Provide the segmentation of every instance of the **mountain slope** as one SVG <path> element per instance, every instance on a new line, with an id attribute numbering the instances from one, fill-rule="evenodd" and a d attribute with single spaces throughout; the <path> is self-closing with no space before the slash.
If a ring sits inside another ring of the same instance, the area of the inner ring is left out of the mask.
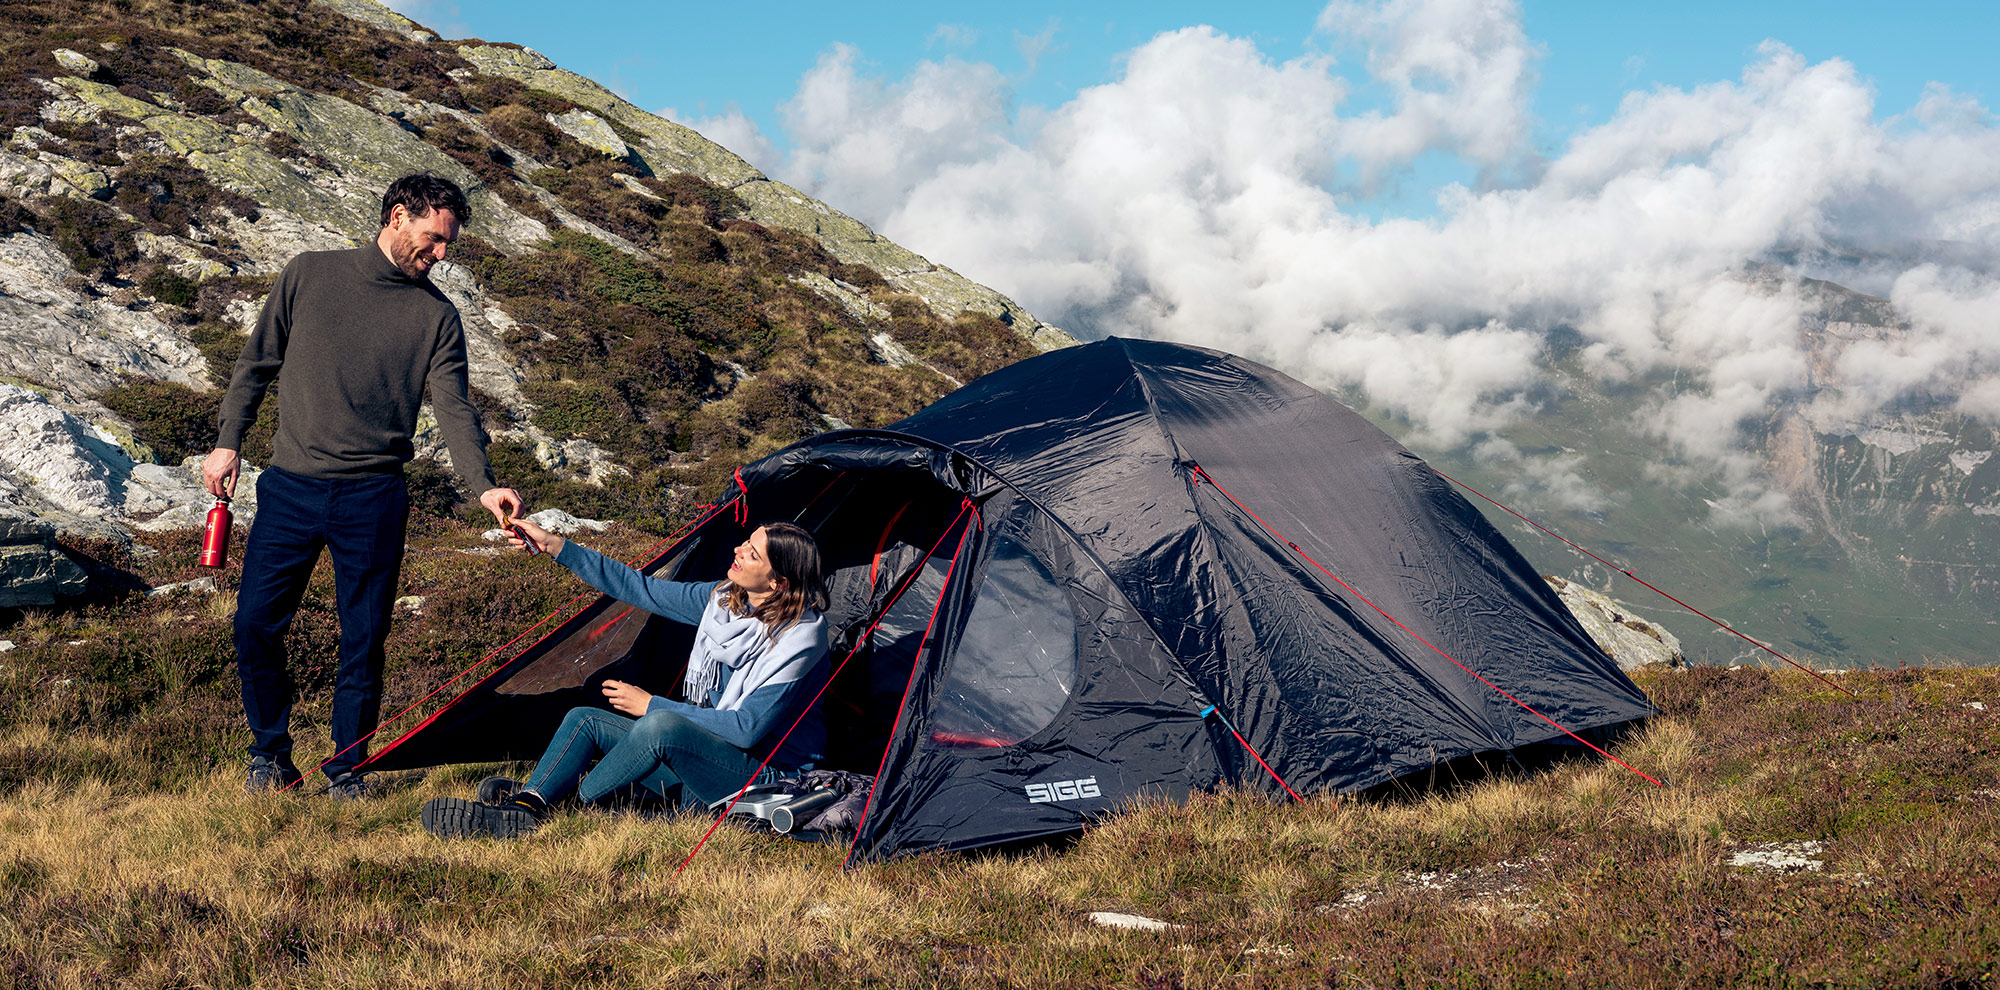
<path id="1" fill-rule="evenodd" d="M 194 525 L 203 502 L 187 460 L 206 451 L 222 384 L 273 275 L 298 251 L 343 247 L 373 239 L 381 189 L 395 176 L 428 169 L 466 187 L 474 214 L 453 260 L 435 275 L 464 315 L 479 399 L 503 480 L 537 497 L 608 516 L 663 521 L 716 487 L 729 467 L 832 424 L 887 424 L 1000 363 L 1073 341 L 1002 296 L 879 237 L 858 222 L 767 177 L 691 130 L 653 116 L 518 46 L 446 42 L 369 0 L 90 3 L 30 0 L 0 10 L 0 205 L 0 437 L 0 513 L 28 530 L 121 541 L 127 528 Z M 450 479 L 424 458 L 412 474 L 434 510 L 451 503 Z M 269 418 L 245 454 L 258 462 Z M 442 458 L 427 429 L 419 452 Z"/>

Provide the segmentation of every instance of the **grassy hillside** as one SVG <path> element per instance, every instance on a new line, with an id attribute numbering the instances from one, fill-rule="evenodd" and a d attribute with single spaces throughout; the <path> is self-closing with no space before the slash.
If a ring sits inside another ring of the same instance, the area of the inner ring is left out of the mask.
<path id="1" fill-rule="evenodd" d="M 230 595 L 178 594 L 34 616 L 4 633 L 18 645 L 0 656 L 0 977 L 10 985 L 427 986 L 521 985 L 1206 987 L 1211 986 L 1993 986 L 2000 945 L 2000 672 L 1987 669 L 1880 670 L 1839 676 L 1857 699 L 1793 673 L 1705 668 L 1637 676 L 1665 713 L 1615 752 L 1673 785 L 1663 790 L 1600 760 L 1416 793 L 1277 805 L 1255 794 L 1132 808 L 1068 845 L 1007 854 L 921 857 L 843 874 L 840 851 L 724 828 L 678 879 L 674 871 L 708 823 L 568 811 L 527 843 L 439 842 L 421 832 L 416 809 L 435 794 L 464 795 L 489 766 L 395 774 L 385 797 L 338 807 L 312 795 L 248 798 L 240 794 L 242 732 L 228 637 Z M 419 611 L 399 610 L 385 712 L 394 712 L 573 594 L 579 585 L 544 560 L 463 552 L 486 547 L 465 524 L 429 516 L 414 539 L 404 592 L 424 597 Z M 303 760 L 325 756 L 331 577 L 322 566 L 293 634 L 306 694 L 296 718 Z M 193 541 L 176 536 L 124 564 L 156 582 L 194 574 Z M 1730 864 L 1736 854 L 1782 845 L 1822 867 L 1775 871 Z M 1163 932 L 1118 931 L 1090 924 L 1090 911 L 1129 912 L 1180 926 Z M 631 557 L 652 540 L 623 526 L 592 542 Z"/>

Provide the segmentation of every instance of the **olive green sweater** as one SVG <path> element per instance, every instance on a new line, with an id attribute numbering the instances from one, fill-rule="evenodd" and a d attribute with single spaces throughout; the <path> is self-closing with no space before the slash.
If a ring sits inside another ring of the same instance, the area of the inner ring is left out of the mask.
<path id="1" fill-rule="evenodd" d="M 487 439 L 468 395 L 467 362 L 463 328 L 456 308 L 433 284 L 405 276 L 372 241 L 352 250 L 305 253 L 292 260 L 278 279 L 239 358 L 221 408 L 218 447 L 238 450 L 272 381 L 283 372 L 271 465 L 308 478 L 335 479 L 396 472 L 415 455 L 412 442 L 426 384 L 455 468 L 476 495 L 496 486 L 485 453 Z"/>

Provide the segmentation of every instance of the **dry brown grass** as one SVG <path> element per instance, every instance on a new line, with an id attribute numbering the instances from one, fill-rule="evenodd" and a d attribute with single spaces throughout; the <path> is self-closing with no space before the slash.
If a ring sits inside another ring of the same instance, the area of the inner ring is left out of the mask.
<path id="1" fill-rule="evenodd" d="M 383 797 L 343 806 L 315 796 L 241 795 L 240 717 L 225 660 L 228 596 L 182 596 L 27 616 L 3 632 L 20 647 L 0 657 L 0 985 L 45 986 L 849 986 L 1993 986 L 2000 931 L 2000 672 L 1971 668 L 1844 674 L 1854 699 L 1797 674 L 1706 669 L 1640 675 L 1665 714 L 1615 747 L 1618 756 L 1674 785 L 1657 789 L 1617 766 L 1590 759 L 1415 792 L 1283 805 L 1240 792 L 1134 805 L 1068 844 L 1004 853 L 917 857 L 844 873 L 841 847 L 802 845 L 728 826 L 675 878 L 707 821 L 567 811 L 524 843 L 440 842 L 421 832 L 417 809 L 432 795 L 465 795 L 490 766 L 396 774 Z M 560 574 L 514 557 L 465 556 L 479 539 L 452 523 L 429 522 L 416 539 L 403 590 L 428 597 L 423 616 L 400 619 L 390 694 L 408 699 L 471 658 L 476 629 L 511 625 L 574 590 Z M 1730 865 L 1744 848 L 1801 840 L 1820 842 L 1821 870 L 1778 873 Z M 296 722 L 302 759 L 327 754 L 324 688 L 309 688 Z M 1098 928 L 1090 911 L 1138 913 L 1179 927 L 1158 933 Z M 181 578 L 191 550 L 167 549 L 147 563 L 149 581 Z M 650 540 L 627 530 L 597 542 L 630 555 Z M 324 648 L 320 618 L 304 615 L 304 651 Z"/>

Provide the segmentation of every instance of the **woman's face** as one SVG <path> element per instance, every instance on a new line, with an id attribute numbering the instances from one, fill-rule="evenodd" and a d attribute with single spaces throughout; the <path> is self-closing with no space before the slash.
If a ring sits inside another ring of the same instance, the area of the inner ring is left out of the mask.
<path id="1" fill-rule="evenodd" d="M 758 527 L 734 552 L 733 562 L 727 573 L 727 578 L 751 597 L 761 597 L 776 592 L 779 580 L 769 562 L 767 554 L 767 535 L 764 528 Z"/>

